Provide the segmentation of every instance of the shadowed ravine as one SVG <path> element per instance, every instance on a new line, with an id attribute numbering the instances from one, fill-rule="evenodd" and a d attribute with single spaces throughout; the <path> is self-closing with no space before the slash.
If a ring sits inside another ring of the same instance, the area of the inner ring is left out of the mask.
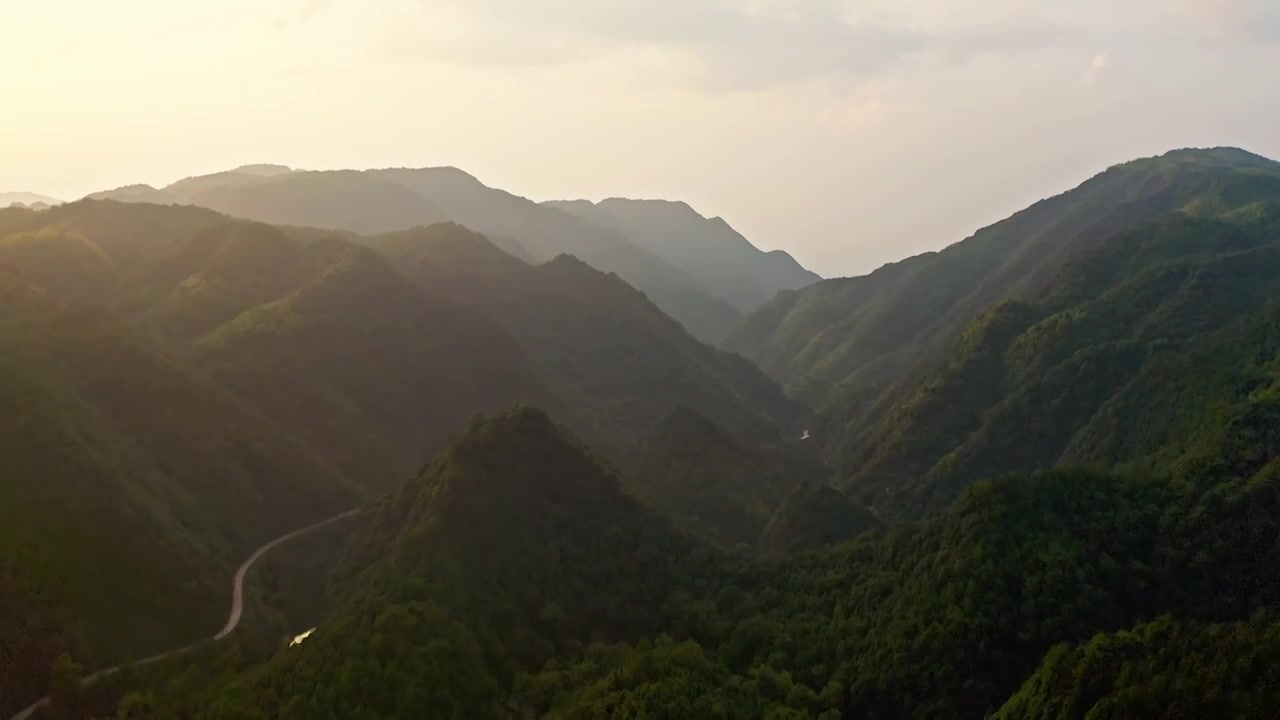
<path id="1" fill-rule="evenodd" d="M 244 583 L 248 572 L 260 558 L 275 547 L 358 514 L 363 509 L 357 508 L 281 536 L 261 546 L 238 568 L 233 581 L 231 606 L 227 620 L 222 629 L 213 637 L 142 659 L 128 664 L 135 667 L 147 665 L 190 652 L 209 643 L 223 639 L 237 628 L 243 616 Z M 50 702 L 50 696 L 45 696 L 13 716 L 10 720 L 26 720 L 36 711 Z M 125 665 L 117 665 L 96 672 L 84 678 L 82 685 L 88 685 L 119 672 Z"/>

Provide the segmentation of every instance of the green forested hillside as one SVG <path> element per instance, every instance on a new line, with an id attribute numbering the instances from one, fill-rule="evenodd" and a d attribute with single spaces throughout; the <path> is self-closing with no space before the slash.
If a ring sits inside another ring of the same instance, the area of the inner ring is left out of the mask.
<path id="1" fill-rule="evenodd" d="M 1156 717 L 1183 720 L 1214 717 L 1264 720 L 1273 717 L 1280 702 L 1274 657 L 1280 642 L 1280 625 L 1271 614 L 1262 613 L 1246 621 L 1227 624 L 1182 623 L 1167 617 L 1113 634 L 1098 635 L 1085 644 L 1056 646 L 1046 657 L 1039 671 L 992 717 L 1004 720 L 1113 720 Z"/>
<path id="2" fill-rule="evenodd" d="M 477 412 L 494 411 L 524 400 L 558 408 L 558 403 L 533 372 L 519 348 L 497 324 L 473 310 L 419 292 L 367 249 L 336 241 L 324 241 L 311 246 L 302 262 L 308 268 L 307 279 L 290 293 L 247 310 L 196 342 L 193 360 L 222 383 L 331 458 L 350 475 L 383 487 L 412 473 L 447 437 Z"/>
<path id="3" fill-rule="evenodd" d="M 1053 281 L 1061 264 L 1127 230 L 1186 206 L 1201 215 L 1219 201 L 1242 208 L 1253 191 L 1274 192 L 1280 165 L 1240 150 L 1222 148 L 1207 150 L 1181 150 L 1111 168 L 1069 192 L 1045 200 L 946 249 L 888 265 L 867 276 L 824 281 L 802 291 L 784 293 L 743 322 L 724 345 L 745 355 L 810 403 L 865 402 L 859 391 L 904 378 L 920 362 L 943 350 L 965 326 L 994 303 L 1034 295 Z"/>
<path id="4" fill-rule="evenodd" d="M 622 638 L 662 627 L 663 598 L 685 579 L 676 569 L 694 547 L 671 531 L 668 524 L 624 493 L 618 478 L 539 409 L 518 408 L 502 416 L 481 421 L 380 510 L 367 537 L 354 541 L 338 572 L 337 581 L 360 574 L 359 594 L 372 589 L 394 594 L 422 588 L 472 628 L 495 674 L 507 680 L 519 669 L 544 660 L 575 643 Z"/>
<path id="5" fill-rule="evenodd" d="M 1248 621 L 1252 613 L 1277 601 L 1275 453 L 1244 453 L 1236 440 L 1172 478 L 1133 479 L 1074 470 L 980 482 L 952 507 L 922 522 L 872 531 L 847 544 L 751 565 L 698 547 L 619 492 L 620 484 L 535 411 L 524 410 L 480 424 L 380 511 L 370 533 L 349 548 L 331 592 L 345 599 L 306 645 L 281 650 L 272 661 L 200 690 L 209 698 L 190 705 L 188 687 L 168 701 L 194 710 L 175 717 L 315 717 L 331 708 L 362 707 L 371 718 L 419 713 L 433 701 L 477 717 L 501 716 L 503 703 L 547 717 L 976 717 L 1011 703 L 1045 703 L 1044 692 L 1067 692 L 1072 678 L 1028 681 L 1043 661 L 1054 678 L 1063 678 L 1060 644 L 1086 644 L 1099 633 L 1116 633 L 1169 616 L 1191 627 Z M 1191 707 L 1268 707 L 1267 686 L 1252 684 L 1258 665 L 1224 666 L 1217 660 L 1201 687 L 1235 687 L 1234 696 Z M 1203 653 L 1229 658 L 1234 635 L 1228 627 Z M 1168 698 L 1193 698 L 1174 684 L 1186 669 L 1166 669 Z M 1165 663 L 1154 649 L 1107 662 Z M 1238 441 L 1257 431 L 1229 422 Z M 458 663 L 441 664 L 435 652 L 456 654 Z M 1103 674 L 1120 689 L 1137 681 Z"/>
<path id="6" fill-rule="evenodd" d="M 199 716 L 235 718 L 313 717 L 331 712 L 372 717 L 499 717 L 508 686 L 517 672 L 596 641 L 612 641 L 652 633 L 668 623 L 667 599 L 693 584 L 694 544 L 673 533 L 665 522 L 622 492 L 619 481 L 539 410 L 519 409 L 479 423 L 398 493 L 380 504 L 366 534 L 354 539 L 336 573 L 335 594 L 345 599 L 313 638 L 214 693 L 218 699 Z"/>
<path id="7" fill-rule="evenodd" d="M 877 527 L 879 523 L 867 507 L 831 486 L 818 483 L 803 483 L 796 486 L 776 508 L 763 530 L 760 542 L 760 550 L 767 554 L 784 554 L 841 543 Z"/>
<path id="8" fill-rule="evenodd" d="M 1181 623 L 1238 623 L 1274 603 L 1280 582 L 1274 570 L 1276 519 L 1275 455 L 1259 470 L 1260 459 L 1236 457 L 1229 451 L 1174 479 L 1137 480 L 1079 472 L 1056 472 L 979 484 L 952 507 L 922 523 L 870 533 L 843 547 L 796 556 L 737 575 L 717 589 L 715 609 L 700 605 L 690 634 L 700 647 L 682 651 L 689 660 L 663 665 L 647 658 L 649 647 L 589 649 L 574 666 L 552 665 L 520 685 L 557 717 L 591 717 L 592 711 L 640 707 L 693 707 L 694 698 L 682 696 L 694 662 L 707 697 L 714 697 L 707 685 L 749 690 L 751 679 L 771 678 L 774 698 L 792 709 L 792 717 L 979 717 L 1000 707 L 1033 672 L 1042 657 L 1061 655 L 1057 643 L 1086 643 L 1098 632 L 1119 632 L 1170 613 Z M 1165 697 L 1190 707 L 1255 709 L 1271 707 L 1272 698 L 1257 661 L 1228 666 L 1224 661 L 1247 648 L 1233 645 L 1230 627 L 1199 652 L 1212 657 L 1202 672 L 1190 665 L 1165 669 Z M 1069 687 L 1054 679 L 1039 699 L 1056 708 L 1069 697 Z M 1116 678 L 1104 669 L 1092 676 L 1138 692 L 1147 676 Z M 1231 698 L 1197 697 L 1195 688 L 1233 688 Z M 1148 704 L 1125 717 L 1165 717 L 1163 706 Z M 638 682 L 616 672 L 625 662 L 648 671 Z"/>
<path id="9" fill-rule="evenodd" d="M 25 229 L 0 239 L 0 253 L 56 296 L 97 302 L 171 350 L 178 360 L 232 392 L 359 484 L 386 489 L 410 474 L 475 412 L 496 410 L 521 401 L 537 402 L 561 414 L 564 410 L 500 326 L 474 310 L 418 291 L 369 251 L 324 232 L 238 221 L 199 208 L 84 201 L 21 217 Z M 58 243 L 72 237 L 83 252 L 101 260 L 94 284 L 86 282 L 82 264 L 65 262 Z"/>
<path id="10" fill-rule="evenodd" d="M 451 298 L 484 311 L 502 323 L 573 413 L 569 420 L 586 435 L 619 456 L 677 408 L 685 405 L 739 436 L 753 442 L 778 440 L 781 432 L 797 432 L 805 408 L 784 396 L 779 387 L 750 363 L 699 342 L 640 293 L 614 275 L 607 275 L 568 255 L 534 267 L 506 255 L 482 237 L 457 226 L 438 226 L 368 239 L 369 243 L 424 291 Z"/>
<path id="11" fill-rule="evenodd" d="M 960 336 L 937 369 L 916 383 L 902 383 L 876 401 L 893 410 L 868 414 L 834 430 L 843 484 L 868 498 L 887 493 L 886 508 L 943 507 L 967 484 L 981 478 L 1063 464 L 1162 472 L 1214 436 L 1218 422 L 1252 401 L 1276 380 L 1276 304 L 1280 289 L 1280 178 L 1246 175 L 1198 197 L 1197 204 L 1110 239 L 1066 264 L 1043 295 L 1031 302 L 1009 301 L 987 311 Z"/>
<path id="12" fill-rule="evenodd" d="M 634 492 L 668 515 L 683 520 L 690 530 L 724 546 L 746 545 L 751 550 L 759 549 L 765 525 L 797 485 L 826 482 L 826 470 L 816 456 L 794 442 L 759 446 L 733 438 L 731 434 L 694 411 L 682 406 L 660 422 L 641 444 L 635 460 L 627 464 Z"/>
<path id="13" fill-rule="evenodd" d="M 495 324 L 454 304 L 422 295 L 361 247 L 316 241 L 317 234 L 239 222 L 201 209 L 82 202 L 39 213 L 11 210 L 0 213 L 0 321 L 0 400 L 5 407 L 0 446 L 0 527 L 4 613 L 0 703 L 5 711 L 35 699 L 49 684 L 52 659 L 66 650 L 88 668 L 143 657 L 211 634 L 225 618 L 230 573 L 246 555 L 268 539 L 355 506 L 414 470 L 445 437 L 477 411 L 526 399 L 556 405 L 548 395 L 501 394 L 523 382 L 537 390 L 512 343 Z M 246 325 L 235 320 L 278 302 L 290 316 L 246 350 Z M 373 264 L 363 277 L 343 251 Z M 361 346 L 385 364 L 364 361 Z"/>
<path id="14" fill-rule="evenodd" d="M 0 634 L 13 639 L 15 656 L 0 674 L 0 695 L 8 708 L 46 686 L 53 651 L 30 647 L 64 648 L 91 666 L 145 655 L 209 634 L 223 618 L 231 568 L 264 540 L 360 503 L 363 493 L 326 463 L 232 396 L 152 348 L 145 341 L 99 309 L 71 306 L 30 287 L 10 265 L 0 283 L 0 464 L 5 468 L 0 489 L 0 556 L 3 560 L 5 602 L 39 606 L 34 614 L 5 613 L 0 620 Z"/>
<path id="15" fill-rule="evenodd" d="M 227 574 L 257 543 L 353 506 L 409 475 L 475 414 L 533 401 L 602 442 L 612 455 L 629 458 L 651 426 L 684 399 L 727 421 L 744 442 L 773 441 L 804 412 L 750 364 L 701 344 L 628 285 L 569 258 L 532 268 L 480 239 L 457 258 L 420 256 L 419 280 L 438 274 L 474 285 L 469 295 L 411 283 L 369 249 L 324 232 L 239 221 L 198 208 L 82 201 L 40 213 L 11 209 L 0 214 L 0 261 L 3 265 L 5 395 L 12 405 L 3 456 L 16 478 L 6 484 L 5 607 L 48 606 L 0 628 L 31 661 L 5 671 L 5 706 L 32 699 L 48 684 L 51 659 L 66 650 L 89 669 L 174 646 L 209 633 L 225 610 Z M 475 248 L 492 248 L 491 268 L 475 261 Z M 420 248 L 415 233 L 403 233 L 408 249 Z M 65 561 L 84 557 L 84 571 Z"/>

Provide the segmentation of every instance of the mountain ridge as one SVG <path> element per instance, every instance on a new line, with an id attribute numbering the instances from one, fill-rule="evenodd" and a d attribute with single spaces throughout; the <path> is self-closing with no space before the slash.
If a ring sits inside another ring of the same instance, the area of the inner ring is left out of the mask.
<path id="1" fill-rule="evenodd" d="M 806 287 L 822 278 L 802 267 L 788 253 L 762 252 L 720 217 L 706 218 L 684 201 L 653 199 L 639 200 L 613 197 L 594 203 L 585 200 L 548 202 L 544 205 L 562 210 L 618 232 L 668 261 L 693 273 L 715 294 L 728 300 L 741 312 L 749 312 L 771 299 L 779 292 Z"/>
<path id="2" fill-rule="evenodd" d="M 9 192 L 0 191 L 0 208 L 5 208 L 13 205 L 20 204 L 26 206 L 39 205 L 54 206 L 62 203 L 62 201 L 48 196 L 23 191 Z"/>
<path id="3" fill-rule="evenodd" d="M 562 254 L 543 264 L 531 265 L 505 254 L 487 238 L 455 224 L 370 238 L 366 241 L 425 292 L 438 294 L 483 310 L 509 330 L 571 407 L 577 408 L 584 424 L 569 420 L 580 433 L 614 451 L 635 441 L 680 405 L 689 405 L 738 436 L 753 441 L 774 442 L 803 419 L 805 408 L 784 396 L 778 386 L 744 360 L 700 342 L 644 295 L 616 275 L 604 273 L 573 255 Z"/>
<path id="4" fill-rule="evenodd" d="M 723 343 L 726 348 L 744 354 L 799 397 L 820 405 L 819 398 L 846 393 L 853 395 L 899 380 L 919 363 L 935 357 L 966 324 L 996 302 L 1036 292 L 1067 258 L 1130 228 L 1186 205 L 1191 198 L 1240 173 L 1277 173 L 1280 164 L 1238 149 L 1181 150 L 1112 166 L 1074 188 L 1039 202 L 940 250 L 893 262 L 865 276 L 824 281 L 802 291 L 782 294 L 747 318 Z"/>
<path id="5" fill-rule="evenodd" d="M 663 309 L 704 340 L 717 341 L 740 317 L 740 311 L 705 291 L 697 280 L 617 233 L 508 192 L 486 186 L 475 177 L 454 167 L 434 168 L 391 168 L 370 170 L 294 171 L 266 176 L 234 171 L 187 178 L 162 189 L 132 187 L 96 193 L 89 198 L 164 204 L 191 204 L 210 208 L 229 215 L 276 224 L 341 229 L 364 234 L 378 234 L 452 221 L 484 234 L 506 251 L 525 260 L 546 261 L 563 252 L 573 253 L 604 272 L 615 272 L 651 296 Z"/>

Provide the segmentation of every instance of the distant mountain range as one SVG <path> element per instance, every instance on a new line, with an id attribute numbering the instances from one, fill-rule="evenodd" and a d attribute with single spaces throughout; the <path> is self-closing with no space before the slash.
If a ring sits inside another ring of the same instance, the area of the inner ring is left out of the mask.
<path id="1" fill-rule="evenodd" d="M 697 278 L 716 296 L 726 299 L 742 312 L 748 313 L 770 300 L 780 291 L 804 288 L 820 280 L 819 276 L 805 269 L 784 251 L 762 252 L 721 218 L 705 218 L 683 202 L 613 198 L 594 204 L 587 201 L 556 201 L 543 204 L 580 217 L 600 226 L 618 231 L 630 240 Z"/>
<path id="2" fill-rule="evenodd" d="M 140 184 L 91 195 L 92 199 L 201 206 L 242 218 L 283 225 L 338 229 L 365 234 L 392 232 L 451 221 L 485 235 L 511 255 L 532 262 L 543 262 L 562 254 L 572 254 L 600 271 L 616 273 L 702 340 L 716 342 L 734 327 L 742 316 L 781 290 L 798 288 L 818 280 L 784 253 L 762 253 L 721 221 L 704 219 L 686 206 L 608 201 L 583 213 L 581 204 L 540 204 L 487 186 L 456 168 L 393 169 L 360 171 L 295 171 L 283 166 L 253 165 L 215 174 L 184 179 L 160 190 Z"/>
<path id="3" fill-rule="evenodd" d="M 62 201 L 46 196 L 25 192 L 0 192 L 0 208 L 5 208 L 14 205 L 20 205 L 39 208 L 60 204 Z"/>

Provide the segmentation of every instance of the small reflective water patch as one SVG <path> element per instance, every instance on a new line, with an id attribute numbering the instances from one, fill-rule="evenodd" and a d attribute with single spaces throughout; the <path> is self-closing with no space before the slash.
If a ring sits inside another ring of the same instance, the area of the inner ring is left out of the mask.
<path id="1" fill-rule="evenodd" d="M 290 644 L 290 647 L 298 645 L 305 641 L 310 636 L 315 632 L 316 628 L 312 628 L 303 633 L 298 635 L 293 638 Z"/>

